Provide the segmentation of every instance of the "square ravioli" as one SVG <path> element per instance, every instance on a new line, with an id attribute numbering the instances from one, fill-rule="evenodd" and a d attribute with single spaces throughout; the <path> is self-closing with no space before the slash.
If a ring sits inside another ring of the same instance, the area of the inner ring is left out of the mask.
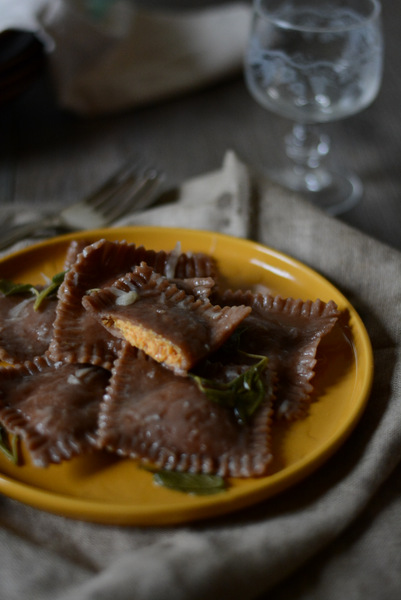
<path id="1" fill-rule="evenodd" d="M 240 291 L 226 291 L 222 299 L 222 305 L 246 305 L 252 308 L 252 312 L 244 321 L 241 336 L 241 347 L 245 352 L 268 356 L 271 370 L 276 372 L 278 378 L 275 414 L 277 418 L 292 420 L 303 417 L 307 414 L 313 389 L 311 381 L 315 374 L 316 352 L 321 339 L 331 331 L 338 320 L 340 313 L 334 301 L 327 302 L 295 299 Z"/>
<path id="2" fill-rule="evenodd" d="M 8 431 L 21 437 L 27 448 L 35 465 L 43 467 L 51 463 L 58 463 L 93 449 L 95 444 L 99 408 L 110 373 L 99 367 L 68 363 L 56 365 L 46 358 L 39 357 L 33 361 L 14 367 L 0 367 L 0 421 Z"/>
<path id="3" fill-rule="evenodd" d="M 113 242 L 106 240 L 100 240 L 85 247 L 67 273 L 58 293 L 59 300 L 53 331 L 53 337 L 49 347 L 49 356 L 54 362 L 63 361 L 95 364 L 110 369 L 116 357 L 121 341 L 110 334 L 105 328 L 99 327 L 98 321 L 82 306 L 82 298 L 92 289 L 102 288 L 129 272 L 144 260 L 157 272 L 173 278 L 215 277 L 216 265 L 213 259 L 202 253 L 189 255 L 174 251 L 170 252 L 149 250 L 126 242 Z"/>
<path id="4" fill-rule="evenodd" d="M 99 417 L 98 446 L 123 456 L 137 458 L 161 468 L 198 473 L 215 473 L 223 476 L 242 477 L 260 476 L 266 473 L 272 459 L 270 433 L 273 395 L 269 393 L 248 423 L 241 423 L 236 417 L 234 411 L 213 402 L 202 392 L 191 377 L 179 377 L 128 343 L 124 343 L 112 371 L 112 376 L 101 406 Z"/>

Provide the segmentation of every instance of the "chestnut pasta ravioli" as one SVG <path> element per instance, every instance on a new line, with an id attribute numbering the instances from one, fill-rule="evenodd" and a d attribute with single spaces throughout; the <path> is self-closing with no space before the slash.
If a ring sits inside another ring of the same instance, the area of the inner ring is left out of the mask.
<path id="1" fill-rule="evenodd" d="M 156 251 L 124 242 L 98 241 L 73 242 L 67 251 L 60 286 L 53 281 L 46 291 L 3 281 L 0 293 L 0 389 L 0 427 L 23 440 L 34 465 L 43 466 L 100 450 L 135 459 L 160 468 L 183 472 L 216 474 L 226 477 L 255 477 L 268 475 L 273 456 L 272 431 L 278 419 L 289 421 L 305 417 L 310 405 L 317 348 L 320 342 L 336 325 L 340 314 L 334 302 L 303 301 L 247 291 L 226 289 L 214 257 L 201 253 L 181 253 L 179 246 L 170 251 Z M 35 301 L 39 294 L 42 299 L 39 310 Z"/>

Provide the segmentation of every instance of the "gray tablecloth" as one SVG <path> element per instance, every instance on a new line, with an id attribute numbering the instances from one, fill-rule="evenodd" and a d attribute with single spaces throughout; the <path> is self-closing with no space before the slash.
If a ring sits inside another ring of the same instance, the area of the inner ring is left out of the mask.
<path id="1" fill-rule="evenodd" d="M 0 599 L 5 600 L 118 600 L 211 600 L 260 598 L 318 600 L 398 600 L 401 596 L 401 468 L 401 372 L 400 342 L 401 318 L 401 255 L 316 210 L 295 196 L 290 196 L 257 175 L 252 178 L 257 194 L 250 194 L 247 170 L 229 153 L 220 176 L 232 187 L 222 194 L 224 186 L 217 172 L 206 179 L 210 199 L 215 188 L 220 202 L 191 203 L 192 184 L 188 187 L 175 223 L 194 227 L 197 207 L 201 225 L 210 214 L 210 227 L 247 235 L 289 254 L 316 269 L 336 285 L 356 307 L 367 328 L 374 348 L 375 372 L 372 394 L 360 423 L 342 447 L 321 469 L 294 488 L 249 509 L 219 519 L 174 527 L 148 528 L 106 526 L 75 521 L 40 511 L 0 496 Z M 164 223 L 171 211 L 161 207 L 132 220 L 139 223 Z M 252 218 L 244 221 L 237 216 L 246 208 Z M 201 177 L 194 185 L 198 193 L 202 186 Z"/>

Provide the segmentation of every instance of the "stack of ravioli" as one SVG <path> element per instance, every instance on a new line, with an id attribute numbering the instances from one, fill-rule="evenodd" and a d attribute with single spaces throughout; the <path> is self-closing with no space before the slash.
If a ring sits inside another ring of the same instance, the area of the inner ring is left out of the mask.
<path id="1" fill-rule="evenodd" d="M 0 294 L 0 424 L 10 433 L 22 439 L 34 464 L 41 468 L 89 452 L 104 451 L 150 463 L 156 467 L 184 472 L 216 474 L 226 477 L 254 477 L 267 475 L 273 456 L 271 433 L 276 420 L 291 421 L 305 416 L 310 405 L 317 348 L 322 338 L 333 329 L 340 315 L 334 302 L 297 300 L 248 291 L 225 289 L 218 266 L 212 256 L 200 253 L 181 253 L 178 248 L 168 251 L 156 251 L 124 242 L 100 240 L 95 242 L 73 242 L 66 253 L 64 278 L 56 295 L 47 297 L 38 310 L 34 309 L 34 295 L 28 290 L 10 295 Z M 223 402 L 233 381 L 243 383 L 232 402 Z M 259 400 L 245 409 L 239 402 L 250 392 Z"/>

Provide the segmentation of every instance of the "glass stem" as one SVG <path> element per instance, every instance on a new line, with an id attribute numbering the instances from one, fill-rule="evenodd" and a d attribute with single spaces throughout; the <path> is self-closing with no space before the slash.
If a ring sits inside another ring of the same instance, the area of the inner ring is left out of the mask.
<path id="1" fill-rule="evenodd" d="M 286 153 L 292 162 L 292 168 L 295 178 L 298 182 L 297 186 L 299 190 L 310 191 L 319 191 L 330 185 L 331 177 L 327 170 L 323 167 L 324 160 L 328 155 L 330 148 L 330 140 L 329 136 L 321 132 L 318 126 L 314 124 L 295 124 L 290 134 L 286 136 L 285 141 Z"/>

